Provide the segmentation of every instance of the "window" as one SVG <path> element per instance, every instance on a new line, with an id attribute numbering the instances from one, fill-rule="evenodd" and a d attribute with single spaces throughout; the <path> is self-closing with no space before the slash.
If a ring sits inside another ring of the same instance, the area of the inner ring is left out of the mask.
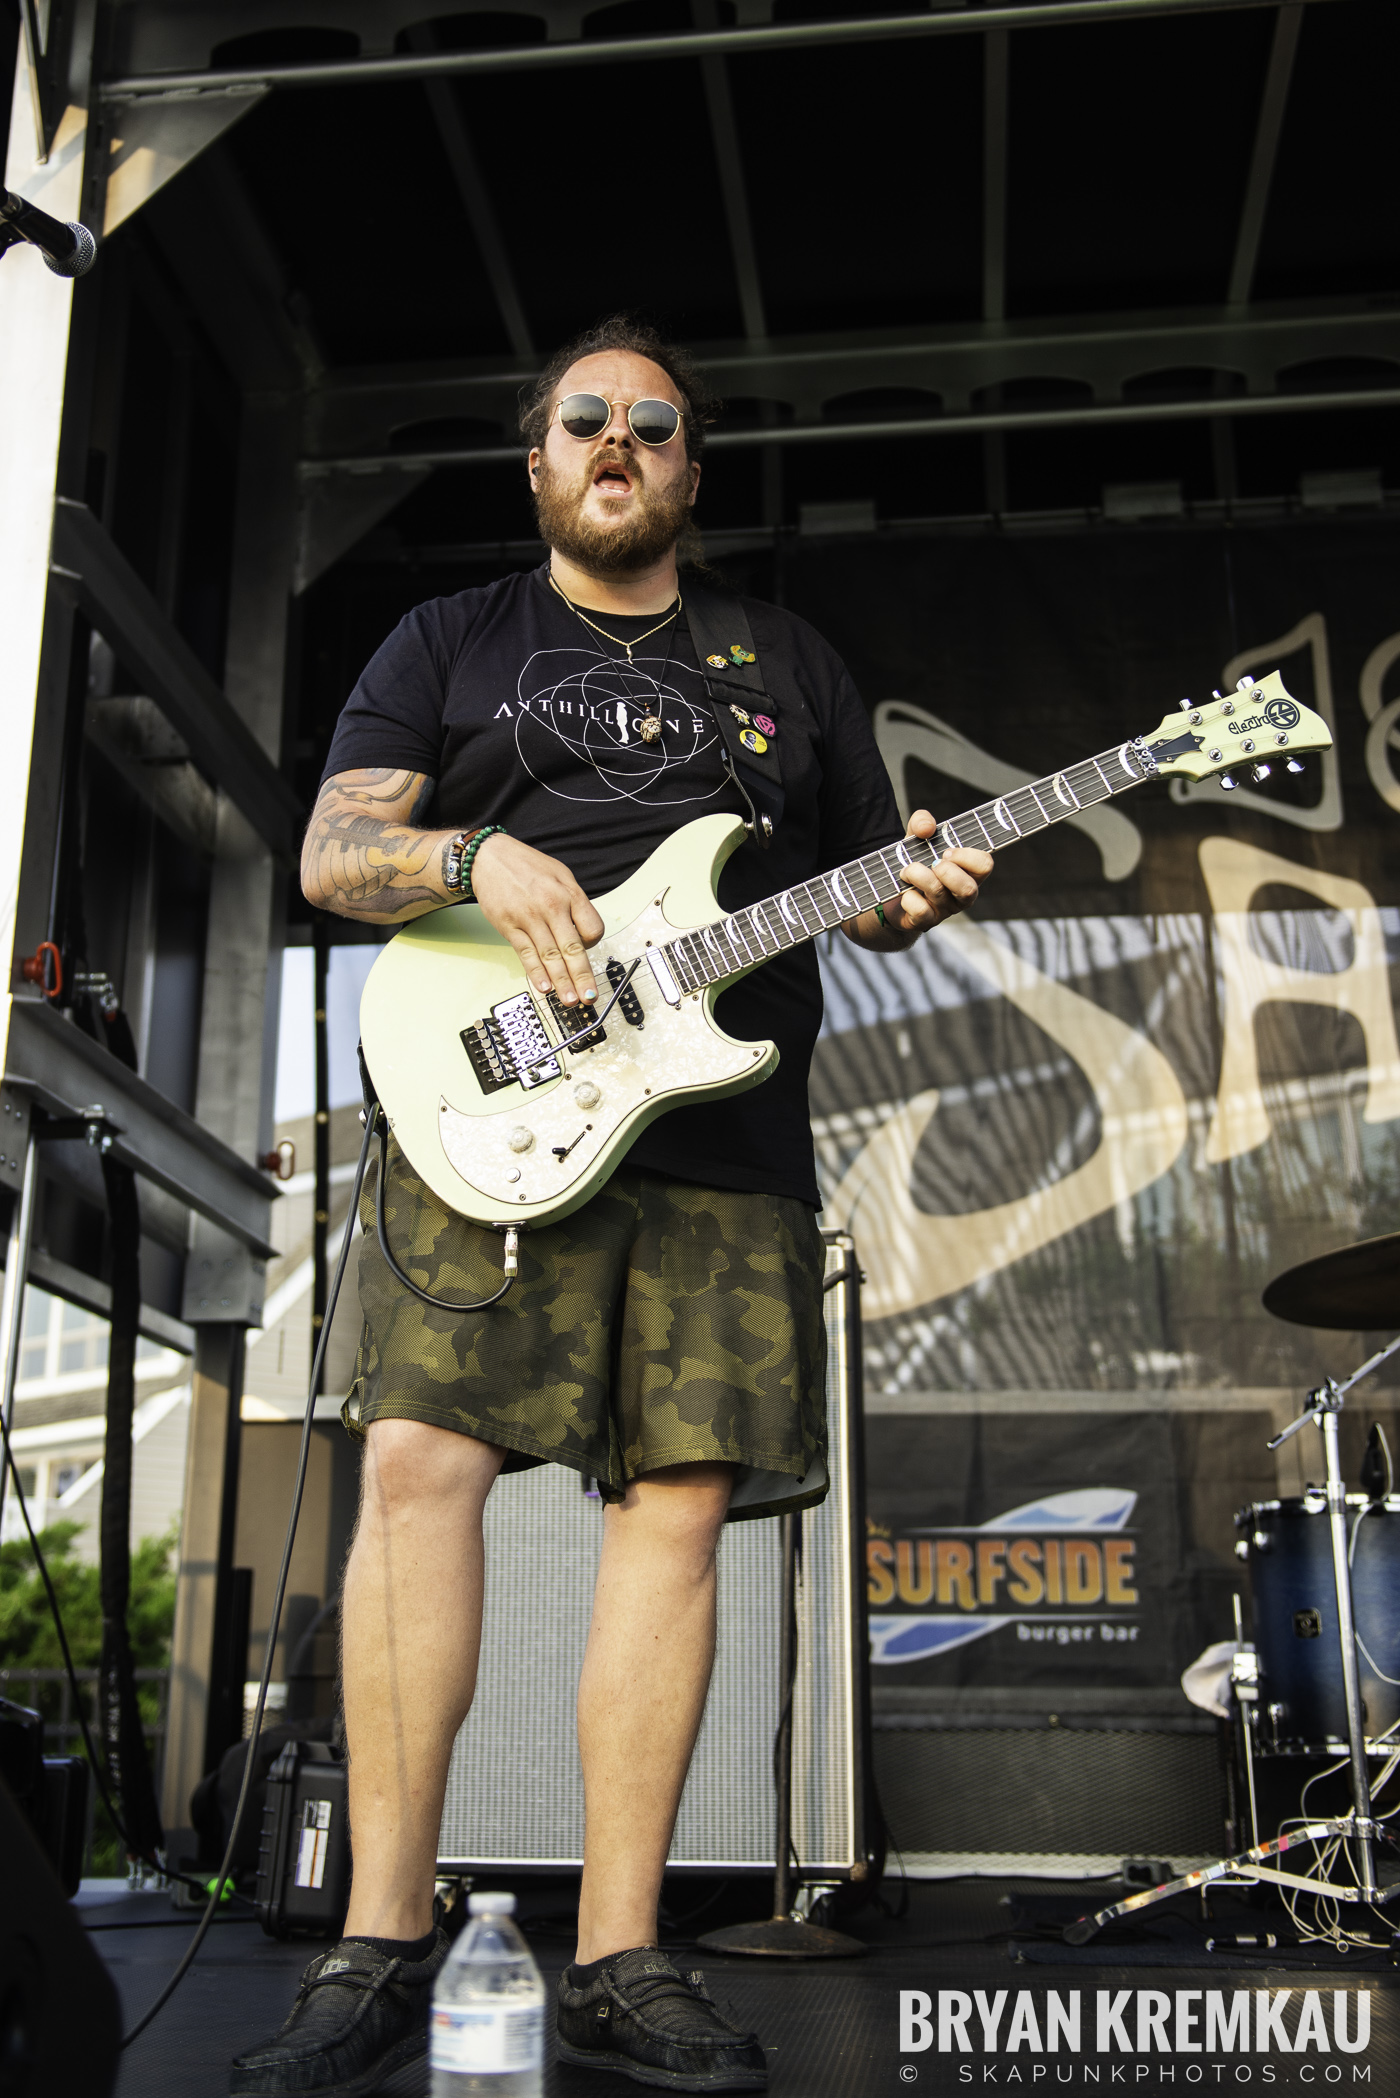
<path id="1" fill-rule="evenodd" d="M 96 1460 L 93 1454 L 50 1460 L 49 1473 L 49 1499 L 58 1500 L 89 1471 Z"/>
<path id="2" fill-rule="evenodd" d="M 26 1289 L 19 1371 L 20 1383 L 63 1375 L 90 1374 L 96 1379 L 107 1368 L 109 1329 L 106 1319 L 32 1285 Z"/>
<path id="3" fill-rule="evenodd" d="M 20 1382 L 47 1375 L 48 1331 L 51 1311 L 56 1301 L 43 1292 L 31 1286 L 25 1291 L 21 1349 L 18 1374 Z"/>
<path id="4" fill-rule="evenodd" d="M 26 1287 L 17 1383 L 21 1397 L 39 1397 L 47 1391 L 73 1391 L 104 1384 L 109 1359 L 111 1326 L 106 1318 L 30 1284 Z M 139 1380 L 161 1375 L 179 1365 L 177 1353 L 139 1336 L 135 1348 L 136 1375 Z"/>
<path id="5" fill-rule="evenodd" d="M 60 1315 L 60 1333 L 57 1369 L 59 1374 L 104 1369 L 107 1362 L 109 1329 L 107 1323 L 84 1308 L 55 1299 Z"/>

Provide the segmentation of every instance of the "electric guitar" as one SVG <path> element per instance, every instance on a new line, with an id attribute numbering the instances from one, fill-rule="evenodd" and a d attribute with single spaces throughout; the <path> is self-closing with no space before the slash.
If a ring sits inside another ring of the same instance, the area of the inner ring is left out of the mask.
<path id="1" fill-rule="evenodd" d="M 1330 748 L 1327 723 L 1289 696 L 1277 671 L 1258 683 L 1246 678 L 1231 696 L 1167 714 L 1157 729 L 940 823 L 936 842 L 906 838 L 730 915 L 714 896 L 719 871 L 747 834 L 738 818 L 712 814 L 681 827 L 622 886 L 594 901 L 606 930 L 589 955 L 600 993 L 594 1005 L 569 1007 L 530 988 L 514 950 L 476 905 L 449 906 L 411 922 L 388 943 L 368 975 L 361 1006 L 363 1049 L 390 1127 L 412 1167 L 451 1209 L 484 1224 L 516 1228 L 563 1217 L 600 1189 L 637 1135 L 663 1112 L 682 1103 L 727 1097 L 764 1082 L 779 1062 L 775 1044 L 732 1039 L 715 1022 L 712 1007 L 721 990 L 768 959 L 900 894 L 902 866 L 933 863 L 946 845 L 997 850 L 1158 776 L 1204 779 L 1247 761 L 1259 779 L 1279 760 L 1299 771 L 1299 754 Z"/>

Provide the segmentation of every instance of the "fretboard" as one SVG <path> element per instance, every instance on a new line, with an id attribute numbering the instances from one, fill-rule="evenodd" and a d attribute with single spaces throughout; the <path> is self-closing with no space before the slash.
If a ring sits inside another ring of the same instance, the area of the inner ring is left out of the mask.
<path id="1" fill-rule="evenodd" d="M 1140 740 L 1132 740 L 941 822 L 935 840 L 904 839 L 672 940 L 662 949 L 682 990 L 692 991 L 724 981 L 900 895 L 902 869 L 911 864 L 931 866 L 948 846 L 998 851 L 1156 775 L 1157 765 Z"/>

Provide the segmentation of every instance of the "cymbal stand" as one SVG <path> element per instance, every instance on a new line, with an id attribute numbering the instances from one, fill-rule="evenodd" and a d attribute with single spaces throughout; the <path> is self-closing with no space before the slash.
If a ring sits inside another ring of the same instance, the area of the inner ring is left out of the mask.
<path id="1" fill-rule="evenodd" d="M 1327 1505 L 1333 1562 L 1353 1804 L 1352 1825 L 1360 1899 L 1374 1902 L 1379 1891 L 1374 1868 L 1375 1823 L 1373 1819 L 1360 1686 L 1353 1601 L 1346 1529 L 1346 1491 L 1339 1451 L 1339 1417 L 1350 1389 L 1400 1348 L 1400 1336 L 1375 1354 L 1342 1384 L 1330 1377 L 1309 1395 L 1306 1410 L 1266 1445 L 1274 1451 L 1311 1421 L 1320 1427 L 1324 1445 Z"/>
<path id="2" fill-rule="evenodd" d="M 1260 1840 L 1254 1758 L 1254 1731 L 1258 1716 L 1259 1667 L 1256 1647 L 1244 1641 L 1240 1596 L 1237 1591 L 1232 1597 L 1236 1649 L 1231 1663 L 1230 1682 L 1235 1701 L 1243 1750 L 1252 1846 L 1258 1846 Z"/>
<path id="3" fill-rule="evenodd" d="M 1315 1822 L 1262 1845 L 1256 1840 L 1251 1848 L 1131 1897 L 1066 1926 L 1062 1934 L 1068 1945 L 1083 1946 L 1111 1921 L 1205 1885 L 1253 1884 L 1262 1881 L 1337 1900 L 1375 1902 L 1400 1894 L 1400 1886 L 1382 1893 L 1375 1875 L 1374 1852 L 1377 1826 L 1373 1817 L 1360 1691 L 1355 1624 L 1346 1531 L 1346 1496 L 1339 1451 L 1339 1416 L 1349 1390 L 1400 1349 L 1399 1335 L 1341 1383 L 1330 1377 L 1309 1395 L 1304 1411 L 1266 1445 L 1273 1451 L 1312 1421 L 1321 1429 L 1324 1443 L 1327 1503 L 1337 1602 L 1353 1808 L 1346 1818 Z M 1269 1862 L 1300 1845 L 1337 1837 L 1342 1838 L 1353 1861 L 1356 1885 L 1346 1886 L 1293 1874 Z M 1241 1721 L 1248 1729 L 1251 1715 L 1245 1712 Z"/>

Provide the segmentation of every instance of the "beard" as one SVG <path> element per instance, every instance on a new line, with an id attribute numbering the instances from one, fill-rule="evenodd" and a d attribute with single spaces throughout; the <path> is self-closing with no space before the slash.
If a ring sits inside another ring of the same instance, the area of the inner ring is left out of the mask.
<path id="1" fill-rule="evenodd" d="M 674 546 L 690 526 L 692 509 L 688 476 L 677 479 L 668 490 L 652 490 L 633 467 L 634 493 L 628 518 L 614 526 L 601 526 L 583 515 L 583 505 L 592 484 L 591 478 L 575 489 L 560 487 L 547 462 L 541 461 L 533 496 L 540 538 L 586 571 L 597 576 L 624 574 L 647 568 Z"/>

